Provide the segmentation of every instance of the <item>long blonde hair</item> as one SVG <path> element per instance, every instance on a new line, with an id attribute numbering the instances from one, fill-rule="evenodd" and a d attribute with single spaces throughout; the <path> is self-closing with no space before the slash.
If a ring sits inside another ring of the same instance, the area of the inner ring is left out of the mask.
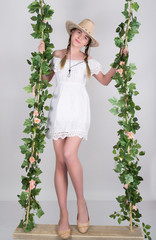
<path id="1" fill-rule="evenodd" d="M 88 53 L 91 41 L 91 38 L 90 38 L 88 43 L 85 47 L 85 56 L 84 60 L 86 64 L 87 73 L 87 77 L 90 78 L 91 74 L 91 73 L 88 62 Z M 60 68 L 63 69 L 66 62 L 66 57 L 70 49 L 71 43 L 71 34 L 68 41 L 68 45 L 67 47 L 65 56 L 61 59 L 60 64 Z M 70 31 L 74 30 L 76 29 L 73 29 Z"/>

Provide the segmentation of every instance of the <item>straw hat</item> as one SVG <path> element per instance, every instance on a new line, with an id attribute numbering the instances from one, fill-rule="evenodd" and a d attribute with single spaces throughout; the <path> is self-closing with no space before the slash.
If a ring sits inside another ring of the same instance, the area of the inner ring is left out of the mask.
<path id="1" fill-rule="evenodd" d="M 94 30 L 94 22 L 93 22 L 89 19 L 85 19 L 83 20 L 78 24 L 73 23 L 75 22 L 70 21 L 66 21 L 66 28 L 69 35 L 71 34 L 71 29 L 76 28 L 77 28 L 85 32 L 91 39 L 92 40 L 90 45 L 91 47 L 95 47 L 99 46 L 98 40 L 97 42 L 93 36 Z"/>

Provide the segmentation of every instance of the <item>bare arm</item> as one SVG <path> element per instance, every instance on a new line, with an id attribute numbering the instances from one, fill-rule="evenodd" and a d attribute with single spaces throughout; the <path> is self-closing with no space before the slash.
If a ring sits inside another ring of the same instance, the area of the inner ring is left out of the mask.
<path id="1" fill-rule="evenodd" d="M 49 83 L 53 77 L 55 73 L 52 69 L 51 72 L 47 77 L 44 73 L 42 76 L 42 80 L 43 82 L 46 78 L 47 79 Z"/>
<path id="2" fill-rule="evenodd" d="M 116 68 L 112 68 L 105 74 L 104 75 L 101 71 L 97 74 L 92 75 L 103 85 L 107 85 L 106 86 L 111 82 L 112 78 L 116 73 Z M 128 48 L 126 47 L 127 48 L 122 48 L 120 54 L 120 55 L 124 54 L 126 56 L 128 52 Z"/>
<path id="3" fill-rule="evenodd" d="M 106 86 L 111 82 L 112 78 L 115 74 L 116 73 L 116 69 L 115 68 L 111 68 L 106 74 L 103 74 L 101 71 L 97 74 L 92 75 L 103 85 L 107 85 Z"/>

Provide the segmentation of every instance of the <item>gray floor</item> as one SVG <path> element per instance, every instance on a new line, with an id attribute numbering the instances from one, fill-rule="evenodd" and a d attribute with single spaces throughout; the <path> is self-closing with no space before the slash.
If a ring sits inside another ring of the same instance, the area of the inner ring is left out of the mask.
<path id="1" fill-rule="evenodd" d="M 12 240 L 12 234 L 19 223 L 20 219 L 23 218 L 24 214 L 23 210 L 19 206 L 18 202 L 2 202 L 1 200 L 0 205 L 0 240 Z M 87 201 L 87 204 L 90 217 L 90 225 L 118 225 L 116 220 L 112 220 L 109 216 L 113 211 L 118 210 L 118 203 L 109 201 Z M 147 224 L 149 224 L 152 226 L 151 230 L 151 234 L 152 240 L 156 240 L 156 223 L 155 219 L 156 211 L 156 201 L 150 202 L 144 202 L 140 204 L 139 209 L 143 216 L 141 220 Z M 45 224 L 57 224 L 59 219 L 59 210 L 57 202 L 53 201 L 54 202 L 40 202 L 45 213 L 40 219 L 36 219 L 36 223 Z M 76 224 L 77 208 L 76 201 L 68 201 L 69 220 L 70 224 Z M 125 223 L 124 225 L 129 225 Z"/>

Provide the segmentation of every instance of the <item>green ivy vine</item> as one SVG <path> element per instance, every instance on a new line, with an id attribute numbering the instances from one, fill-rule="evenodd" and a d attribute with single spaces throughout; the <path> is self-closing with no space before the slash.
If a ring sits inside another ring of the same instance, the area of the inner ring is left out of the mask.
<path id="1" fill-rule="evenodd" d="M 26 171 L 26 176 L 22 176 L 22 191 L 21 195 L 16 195 L 18 196 L 21 207 L 25 209 L 25 218 L 20 221 L 19 227 L 24 228 L 25 232 L 31 231 L 35 226 L 34 217 L 35 215 L 40 218 L 44 213 L 39 203 L 36 199 L 36 195 L 37 197 L 42 189 L 37 187 L 41 182 L 39 176 L 42 172 L 39 166 L 40 160 L 41 162 L 40 154 L 43 153 L 45 145 L 45 137 L 47 130 L 46 126 L 47 122 L 47 117 L 44 116 L 44 110 L 49 110 L 49 106 L 45 106 L 45 101 L 53 95 L 48 93 L 48 87 L 53 86 L 47 82 L 49 80 L 42 81 L 42 74 L 50 74 L 50 68 L 52 64 L 50 62 L 53 56 L 52 53 L 53 44 L 50 41 L 49 35 L 52 31 L 52 28 L 46 20 L 50 20 L 54 12 L 49 5 L 45 4 L 44 0 L 35 0 L 28 6 L 29 12 L 34 15 L 30 19 L 35 23 L 32 24 L 33 32 L 31 36 L 36 39 L 41 39 L 45 42 L 45 46 L 46 50 L 42 53 L 38 52 L 32 52 L 31 54 L 32 56 L 30 60 L 27 60 L 28 64 L 30 65 L 31 73 L 29 85 L 24 88 L 27 93 L 31 93 L 31 97 L 26 101 L 28 104 L 28 108 L 30 108 L 29 118 L 25 119 L 24 126 L 25 128 L 23 132 L 30 135 L 27 137 L 22 139 L 24 143 L 20 148 L 21 149 L 21 153 L 25 155 L 24 161 L 21 166 Z"/>
<path id="2" fill-rule="evenodd" d="M 125 0 L 124 10 L 122 13 L 125 18 L 125 22 L 120 23 L 115 31 L 119 34 L 114 40 L 116 46 L 120 48 L 120 50 L 111 66 L 117 69 L 116 74 L 112 78 L 116 83 L 115 87 L 116 87 L 120 95 L 120 99 L 119 100 L 114 97 L 108 100 L 114 107 L 109 111 L 115 115 L 118 115 L 118 124 L 122 127 L 117 131 L 119 138 L 117 144 L 113 146 L 113 151 L 115 163 L 115 167 L 114 171 L 119 174 L 119 179 L 123 187 L 125 194 L 117 197 L 116 199 L 120 206 L 121 210 L 110 215 L 111 218 L 115 219 L 117 218 L 119 224 L 126 220 L 130 222 L 130 230 L 133 231 L 133 226 L 138 227 L 142 216 L 137 205 L 139 203 L 142 201 L 142 198 L 139 191 L 139 187 L 138 187 L 143 179 L 139 174 L 141 167 L 139 164 L 139 157 L 145 155 L 145 152 L 140 150 L 141 146 L 138 142 L 135 136 L 136 131 L 140 128 L 137 117 L 135 116 L 135 112 L 141 109 L 140 106 L 136 105 L 133 100 L 133 96 L 140 94 L 136 89 L 136 83 L 131 82 L 132 78 L 135 73 L 136 67 L 133 62 L 128 65 L 129 51 L 127 55 L 125 55 L 121 52 L 122 48 L 126 48 L 128 42 L 132 41 L 134 36 L 139 33 L 138 29 L 139 29 L 140 24 L 137 20 L 137 16 L 134 16 L 134 11 L 138 12 L 139 6 L 138 2 L 133 2 L 133 0 Z M 151 240 L 149 229 L 152 227 L 148 224 L 142 223 L 143 230 L 145 237 Z"/>

